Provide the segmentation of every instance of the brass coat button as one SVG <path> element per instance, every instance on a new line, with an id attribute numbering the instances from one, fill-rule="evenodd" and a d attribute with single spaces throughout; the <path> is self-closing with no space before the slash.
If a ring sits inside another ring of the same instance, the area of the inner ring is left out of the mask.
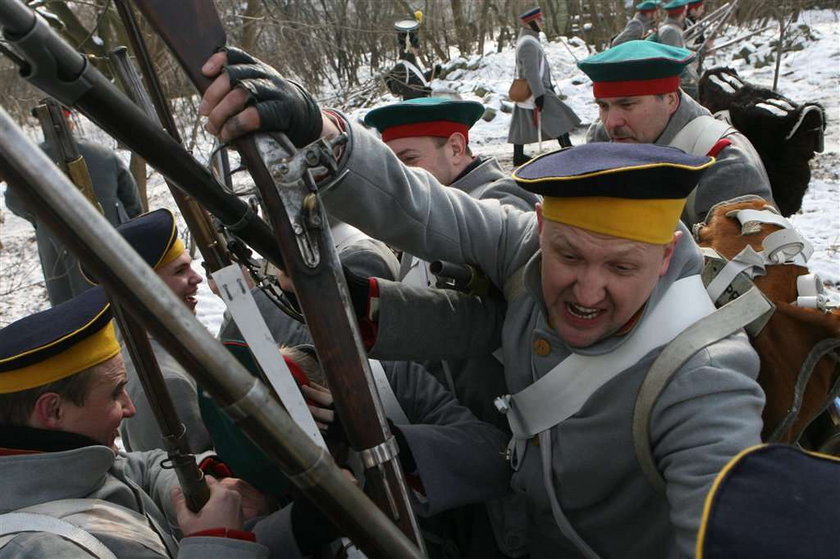
<path id="1" fill-rule="evenodd" d="M 551 352 L 551 348 L 550 343 L 546 340 L 542 338 L 538 338 L 533 342 L 534 351 L 538 356 L 543 357 L 547 356 Z"/>

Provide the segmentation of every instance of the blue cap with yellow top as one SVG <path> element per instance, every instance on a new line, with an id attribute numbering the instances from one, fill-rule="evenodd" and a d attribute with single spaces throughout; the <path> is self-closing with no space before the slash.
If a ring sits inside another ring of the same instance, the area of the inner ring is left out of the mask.
<path id="1" fill-rule="evenodd" d="M 117 355 L 120 351 L 111 319 L 111 310 L 102 288 L 95 287 L 57 306 L 13 322 L 0 331 L 0 394 L 12 393 L 43 386 L 84 371 Z"/>
<path id="2" fill-rule="evenodd" d="M 542 211 L 546 220 L 562 223 L 601 234 L 654 244 L 665 244 L 671 241 L 687 197 L 705 170 L 715 162 L 713 157 L 688 154 L 676 148 L 646 144 L 604 143 L 585 144 L 543 155 L 532 160 L 516 170 L 512 176 L 522 188 L 544 196 Z"/>

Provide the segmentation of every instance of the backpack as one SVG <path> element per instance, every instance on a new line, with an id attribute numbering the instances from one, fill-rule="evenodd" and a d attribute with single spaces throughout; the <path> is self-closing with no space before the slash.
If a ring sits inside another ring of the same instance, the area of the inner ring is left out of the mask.
<path id="1" fill-rule="evenodd" d="M 840 454 L 840 419 L 836 418 L 840 385 L 840 311 L 825 291 L 819 278 L 808 271 L 807 260 L 813 249 L 769 202 L 756 196 L 746 196 L 714 205 L 705 220 L 694 227 L 694 236 L 705 256 L 704 284 L 719 310 L 704 321 L 748 296 L 753 297 L 757 290 L 772 304 L 771 312 L 756 312 L 747 317 L 754 307 L 766 304 L 757 298 L 740 310 L 745 316 L 742 322 L 761 361 L 758 381 L 766 395 L 762 436 L 763 441 L 796 444 L 808 449 Z M 655 467 L 650 443 L 649 420 L 656 399 L 675 372 L 701 345 L 682 335 L 669 344 L 652 366 L 638 396 L 634 413 L 634 447 L 645 475 L 655 487 L 664 487 L 661 475 Z M 688 339 L 688 349 L 682 352 L 682 361 L 664 364 L 680 343 L 685 346 Z M 711 336 L 706 343 L 722 338 L 728 332 L 720 331 Z M 737 330 L 737 322 L 732 322 L 730 330 Z"/>

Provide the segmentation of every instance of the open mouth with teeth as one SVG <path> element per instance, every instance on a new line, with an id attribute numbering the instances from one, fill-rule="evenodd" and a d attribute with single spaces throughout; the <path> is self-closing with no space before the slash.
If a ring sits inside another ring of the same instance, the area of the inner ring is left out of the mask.
<path id="1" fill-rule="evenodd" d="M 193 307 L 197 306 L 197 298 L 195 292 L 194 294 L 188 295 L 184 297 L 184 299 L 188 306 Z"/>
<path id="2" fill-rule="evenodd" d="M 598 309 L 585 307 L 572 303 L 567 303 L 566 306 L 568 312 L 574 317 L 587 320 L 593 319 L 603 312 L 602 310 Z"/>

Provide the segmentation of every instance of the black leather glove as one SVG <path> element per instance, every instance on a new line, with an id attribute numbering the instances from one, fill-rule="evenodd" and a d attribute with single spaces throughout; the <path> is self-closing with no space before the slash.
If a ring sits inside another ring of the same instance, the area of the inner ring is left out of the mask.
<path id="1" fill-rule="evenodd" d="M 320 137 L 323 125 L 320 109 L 312 96 L 301 86 L 295 82 L 284 78 L 274 69 L 240 49 L 229 47 L 226 49 L 228 61 L 225 70 L 229 77 L 231 85 L 241 87 L 250 93 L 248 104 L 256 107 L 259 114 L 261 130 L 269 132 L 273 131 L 285 133 L 296 147 L 306 146 Z"/>
<path id="2" fill-rule="evenodd" d="M 534 102 L 536 106 L 539 110 L 542 110 L 544 103 L 545 99 L 545 95 L 544 94 L 535 98 Z"/>
<path id="3" fill-rule="evenodd" d="M 357 318 L 362 319 L 366 318 L 368 301 L 370 296 L 370 285 L 369 278 L 358 275 L 353 272 L 346 266 L 342 267 L 353 307 Z"/>

